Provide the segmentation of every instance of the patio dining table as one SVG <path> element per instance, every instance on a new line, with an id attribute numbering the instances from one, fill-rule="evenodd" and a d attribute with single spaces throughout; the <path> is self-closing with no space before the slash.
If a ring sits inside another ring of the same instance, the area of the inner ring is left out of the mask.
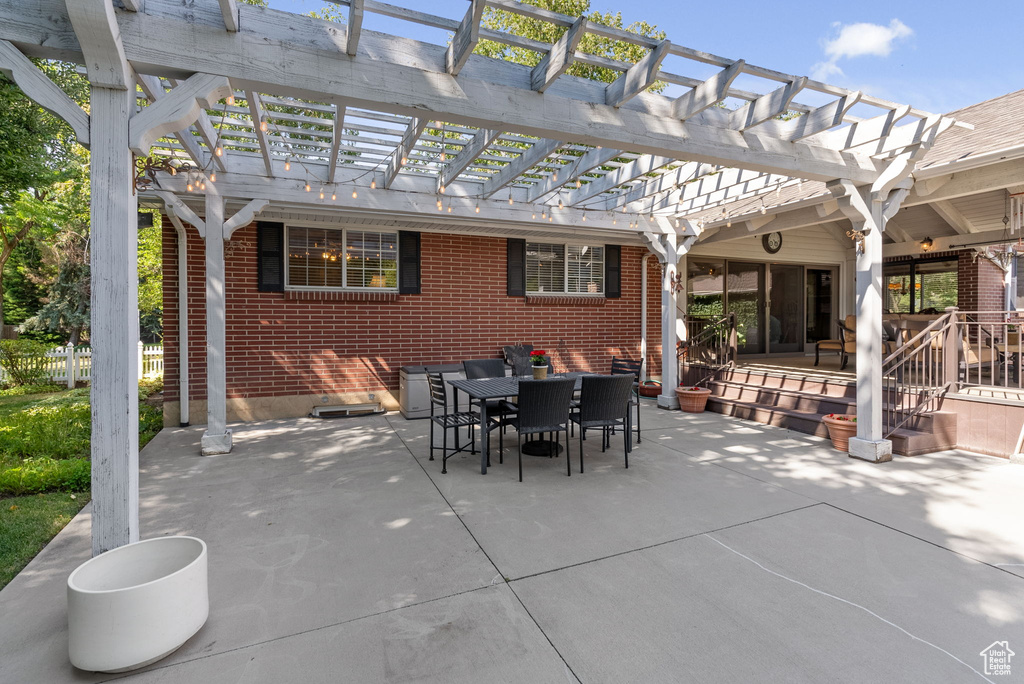
<path id="1" fill-rule="evenodd" d="M 488 419 L 487 408 L 487 400 L 505 398 L 517 396 L 519 392 L 519 377 L 499 377 L 482 379 L 453 379 L 448 381 L 455 391 L 455 404 L 458 405 L 458 391 L 464 392 L 472 399 L 479 400 L 480 408 L 481 460 L 481 473 L 486 475 L 489 458 L 489 442 L 486 429 Z M 583 372 L 567 372 L 561 374 L 549 375 L 550 378 L 563 378 L 570 377 L 575 378 L 575 391 L 581 388 L 583 376 L 594 374 Z"/>

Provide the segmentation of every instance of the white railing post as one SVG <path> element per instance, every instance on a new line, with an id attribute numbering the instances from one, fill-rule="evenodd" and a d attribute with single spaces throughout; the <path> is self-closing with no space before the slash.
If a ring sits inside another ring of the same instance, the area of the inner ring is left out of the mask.
<path id="1" fill-rule="evenodd" d="M 72 390 L 75 386 L 75 369 L 74 356 L 75 358 L 74 346 L 69 342 L 65 348 L 66 354 L 65 363 L 67 388 Z"/>
<path id="2" fill-rule="evenodd" d="M 144 378 L 145 374 L 144 363 L 144 346 L 143 341 L 139 340 L 137 345 L 138 371 L 138 378 L 140 379 Z"/>

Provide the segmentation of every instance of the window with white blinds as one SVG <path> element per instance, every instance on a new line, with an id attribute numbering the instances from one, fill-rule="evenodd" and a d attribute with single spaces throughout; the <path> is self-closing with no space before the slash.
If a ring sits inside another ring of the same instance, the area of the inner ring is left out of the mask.
<path id="1" fill-rule="evenodd" d="M 538 294 L 603 294 L 605 289 L 604 276 L 605 263 L 603 246 L 579 245 L 571 245 L 552 243 L 528 243 L 526 245 L 526 292 Z"/>

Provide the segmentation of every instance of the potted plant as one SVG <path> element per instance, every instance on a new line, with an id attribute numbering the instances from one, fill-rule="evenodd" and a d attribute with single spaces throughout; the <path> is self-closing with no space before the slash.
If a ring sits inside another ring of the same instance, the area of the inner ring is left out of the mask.
<path id="1" fill-rule="evenodd" d="M 711 389 L 695 386 L 680 386 L 675 389 L 680 405 L 680 409 L 685 412 L 697 413 L 704 412 L 707 400 L 711 393 Z"/>
<path id="2" fill-rule="evenodd" d="M 530 359 L 532 367 L 532 371 L 534 379 L 544 379 L 547 377 L 548 367 L 548 361 L 543 350 L 533 350 L 530 355 Z"/>
<path id="3" fill-rule="evenodd" d="M 838 450 L 846 452 L 848 449 L 850 437 L 856 436 L 857 430 L 857 419 L 855 414 L 840 414 L 830 413 L 822 417 L 822 421 L 826 426 L 834 447 Z"/>

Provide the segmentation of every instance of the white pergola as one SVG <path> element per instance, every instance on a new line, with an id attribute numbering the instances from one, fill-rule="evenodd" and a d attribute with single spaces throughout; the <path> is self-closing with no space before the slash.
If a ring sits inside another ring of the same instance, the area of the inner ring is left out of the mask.
<path id="1" fill-rule="evenodd" d="M 443 219 L 453 232 L 512 231 L 526 235 L 592 235 L 627 244 L 646 244 L 663 265 L 663 387 L 675 385 L 676 262 L 697 241 L 730 234 L 731 226 L 718 209 L 740 199 L 776 197 L 808 181 L 825 183 L 840 211 L 864 237 L 857 258 L 858 355 L 858 437 L 851 442 L 851 454 L 874 461 L 889 459 L 891 445 L 881 437 L 881 250 L 884 225 L 910 191 L 915 163 L 954 120 L 845 89 L 506 0 L 468 0 L 464 17 L 442 17 L 370 0 L 332 0 L 348 9 L 347 25 L 221 0 L 36 0 L 0 0 L 0 70 L 15 80 L 30 97 L 68 121 L 92 153 L 93 549 L 96 554 L 138 539 L 136 354 L 136 158 L 150 158 L 145 199 L 162 204 L 182 235 L 189 222 L 205 239 L 207 283 L 208 421 L 203 453 L 222 453 L 232 448 L 225 407 L 224 247 L 234 231 L 269 209 L 397 218 L 426 226 Z M 27 57 L 62 59 L 84 64 L 91 84 L 91 113 L 85 114 L 36 68 Z M 480 27 L 486 8 L 501 9 L 567 29 L 550 45 Z M 442 45 L 361 29 L 370 12 L 449 32 L 450 43 Z M 584 34 L 636 44 L 646 53 L 635 65 L 579 51 Z M 481 39 L 523 48 L 540 56 L 534 67 L 472 55 Z M 564 75 L 573 62 L 610 69 L 620 74 L 611 84 Z M 675 400 L 670 390 L 658 402 L 668 408 Z M 666 84 L 665 95 L 649 91 Z"/>

